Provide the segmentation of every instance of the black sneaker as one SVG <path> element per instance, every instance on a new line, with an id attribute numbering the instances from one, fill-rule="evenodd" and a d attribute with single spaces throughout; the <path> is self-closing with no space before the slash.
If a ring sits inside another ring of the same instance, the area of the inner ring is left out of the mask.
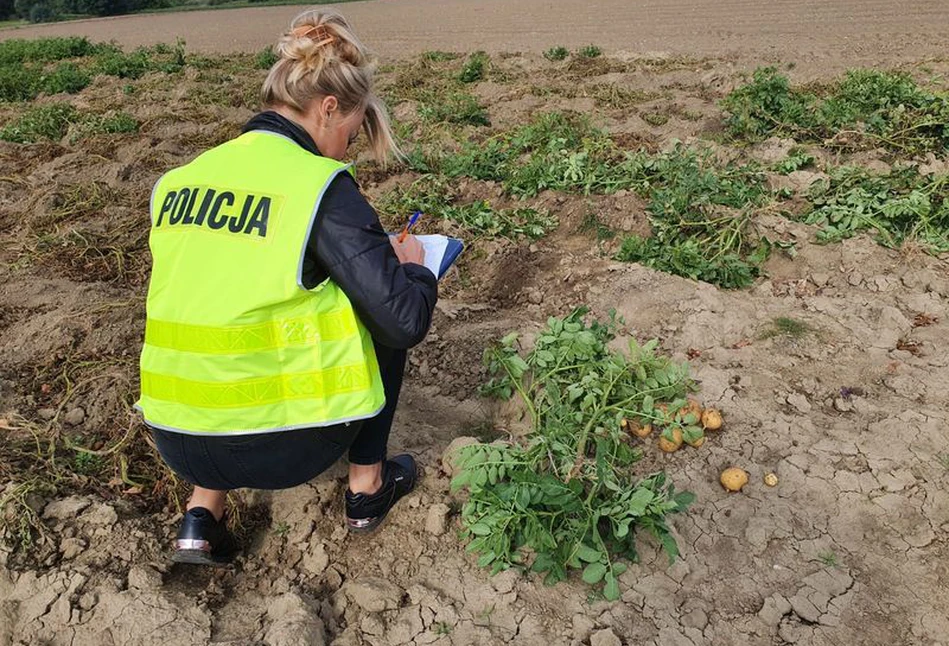
<path id="1" fill-rule="evenodd" d="M 361 493 L 353 494 L 348 488 L 345 495 L 346 509 L 346 523 L 351 532 L 366 533 L 377 528 L 397 501 L 414 490 L 419 478 L 418 468 L 415 460 L 411 455 L 403 454 L 388 460 L 383 464 L 382 485 L 379 491 L 370 495 Z"/>
<path id="2" fill-rule="evenodd" d="M 175 544 L 175 551 L 172 556 L 173 562 L 199 565 L 220 566 L 228 564 L 237 550 L 237 541 L 226 526 L 226 519 L 216 520 L 211 512 L 204 508 L 196 507 L 187 511 L 181 523 Z"/>

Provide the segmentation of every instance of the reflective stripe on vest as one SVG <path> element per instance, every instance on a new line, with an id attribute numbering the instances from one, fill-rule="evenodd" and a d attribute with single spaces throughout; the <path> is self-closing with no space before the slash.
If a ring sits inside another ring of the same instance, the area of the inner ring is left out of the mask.
<path id="1" fill-rule="evenodd" d="M 326 399 L 327 397 L 368 390 L 371 385 L 371 377 L 365 364 L 340 366 L 310 373 L 281 375 L 274 377 L 257 378 L 225 383 L 195 381 L 171 376 L 141 372 L 142 392 L 153 398 L 199 407 L 219 409 L 248 407 L 299 399 Z"/>
<path id="2" fill-rule="evenodd" d="M 145 344 L 186 352 L 210 354 L 229 354 L 269 350 L 297 345 L 315 344 L 321 341 L 337 341 L 357 336 L 358 330 L 354 317 L 344 310 L 316 316 L 312 315 L 293 319 L 269 321 L 256 324 L 223 328 L 149 319 L 146 323 Z"/>
<path id="3" fill-rule="evenodd" d="M 330 280 L 308 292 L 302 286 L 302 257 L 319 203 L 329 183 L 348 166 L 310 154 L 291 141 L 272 133 L 250 132 L 205 153 L 187 165 L 169 172 L 156 184 L 152 199 L 149 243 L 154 261 L 148 294 L 145 339 L 141 359 L 141 397 L 137 403 L 147 423 L 160 428 L 195 434 L 245 434 L 330 425 L 372 417 L 382 409 L 385 399 L 372 339 L 344 293 Z"/>

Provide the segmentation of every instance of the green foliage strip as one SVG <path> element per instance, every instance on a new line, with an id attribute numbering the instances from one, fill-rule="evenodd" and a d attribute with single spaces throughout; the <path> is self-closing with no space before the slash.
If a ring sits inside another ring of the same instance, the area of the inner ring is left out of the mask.
<path id="1" fill-rule="evenodd" d="M 800 141 L 818 142 L 842 148 L 873 147 L 883 146 L 895 152 L 917 154 L 928 152 L 944 153 L 949 151 L 949 93 L 929 91 L 921 87 L 909 76 L 902 73 L 863 69 L 848 71 L 842 79 L 830 85 L 811 88 L 792 88 L 787 77 L 771 67 L 755 70 L 752 81 L 729 94 L 721 104 L 728 113 L 726 125 L 733 136 L 754 141 L 773 135 L 794 137 Z"/>
<path id="2" fill-rule="evenodd" d="M 828 180 L 815 183 L 810 192 L 811 209 L 804 217 L 805 222 L 821 227 L 816 239 L 824 243 L 836 242 L 864 231 L 873 232 L 881 245 L 895 248 L 907 242 L 914 242 L 931 254 L 949 253 L 949 175 L 921 175 L 915 167 L 896 169 L 888 175 L 874 175 L 859 167 L 841 167 L 833 172 Z"/>

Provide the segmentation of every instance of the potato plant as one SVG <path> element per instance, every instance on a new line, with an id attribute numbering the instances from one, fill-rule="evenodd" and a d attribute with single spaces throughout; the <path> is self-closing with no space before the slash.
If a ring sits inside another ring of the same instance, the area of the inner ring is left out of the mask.
<path id="1" fill-rule="evenodd" d="M 850 70 L 842 77 L 829 85 L 807 88 L 793 88 L 787 77 L 778 73 L 774 66 L 755 70 L 752 81 L 730 93 L 721 103 L 727 114 L 725 122 L 729 132 L 736 138 L 755 141 L 771 136 L 789 136 L 801 141 L 809 141 L 840 149 L 882 148 L 901 154 L 945 153 L 949 148 L 949 95 L 944 91 L 933 91 L 921 86 L 905 73 L 865 69 Z"/>
<path id="2" fill-rule="evenodd" d="M 896 248 L 908 241 L 914 242 L 927 252 L 937 255 L 949 252 L 949 175 L 941 174 L 926 176 L 913 167 L 898 168 L 886 176 L 875 175 L 860 167 L 840 167 L 831 172 L 829 179 L 816 182 L 810 189 L 811 209 L 804 217 L 805 222 L 821 227 L 817 235 L 818 242 L 827 243 L 838 242 L 864 231 L 873 232 L 881 245 Z"/>
<path id="3" fill-rule="evenodd" d="M 644 530 L 658 540 L 672 561 L 679 551 L 665 519 L 669 514 L 685 510 L 695 497 L 689 492 L 676 493 L 663 472 L 640 477 L 633 469 L 642 456 L 623 420 L 633 420 L 697 438 L 703 434 L 694 415 L 678 413 L 693 386 L 687 368 L 658 355 L 654 339 L 641 346 L 630 339 L 628 353 L 613 351 L 608 344 L 616 337 L 617 320 L 587 323 L 583 308 L 564 318 L 551 318 L 525 358 L 518 352 L 518 336 L 512 333 L 485 354 L 491 379 L 484 388 L 484 394 L 502 399 L 519 397 L 530 420 L 530 431 L 522 437 L 468 446 L 459 451 L 454 489 L 467 488 L 469 496 L 462 509 L 463 534 L 470 540 L 467 549 L 478 554 L 478 564 L 496 572 L 516 566 L 544 574 L 549 585 L 565 579 L 571 570 L 582 570 L 582 579 L 590 585 L 602 585 L 602 594 L 611 601 L 620 597 L 617 577 L 628 568 L 622 559 L 637 560 L 636 530 Z"/>

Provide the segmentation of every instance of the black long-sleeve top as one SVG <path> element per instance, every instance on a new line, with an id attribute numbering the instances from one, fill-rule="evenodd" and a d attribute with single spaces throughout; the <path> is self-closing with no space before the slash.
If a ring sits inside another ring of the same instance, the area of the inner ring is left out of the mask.
<path id="1" fill-rule="evenodd" d="M 413 264 L 402 264 L 397 257 L 375 211 L 361 193 L 355 180 L 349 173 L 340 173 L 329 185 L 320 204 L 304 253 L 302 276 L 303 286 L 310 290 L 329 277 L 342 289 L 376 342 L 393 349 L 407 349 L 420 343 L 428 332 L 437 298 L 437 280 L 427 268 Z M 269 131 L 285 136 L 313 154 L 321 154 L 304 128 L 277 113 L 268 110 L 253 117 L 242 131 Z"/>

